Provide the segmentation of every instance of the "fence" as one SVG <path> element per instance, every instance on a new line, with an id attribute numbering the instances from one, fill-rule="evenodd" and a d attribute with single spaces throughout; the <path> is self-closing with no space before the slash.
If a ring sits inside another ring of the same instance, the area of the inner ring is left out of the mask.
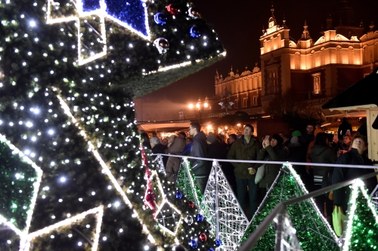
<path id="1" fill-rule="evenodd" d="M 300 243 L 306 243 L 301 235 L 298 241 L 296 230 L 292 223 L 288 214 L 288 209 L 297 204 L 306 203 L 307 209 L 318 214 L 318 221 L 314 226 L 321 229 L 322 233 L 316 232 L 322 240 L 326 239 L 330 244 L 331 250 L 336 244 L 338 249 L 348 250 L 346 238 L 350 238 L 350 233 L 348 233 L 341 238 L 337 238 L 327 221 L 322 217 L 320 212 L 317 208 L 313 198 L 343 187 L 353 184 L 358 184 L 361 188 L 363 185 L 360 181 L 378 175 L 378 172 L 369 174 L 362 176 L 357 179 L 350 180 L 336 184 L 308 193 L 303 184 L 291 165 L 301 166 L 306 165 L 337 168 L 335 167 L 374 169 L 376 166 L 327 164 L 274 161 L 251 161 L 220 159 L 197 158 L 179 155 L 159 154 L 155 160 L 159 165 L 161 170 L 164 171 L 164 165 L 162 160 L 162 156 L 171 156 L 182 158 L 182 163 L 181 172 L 185 172 L 196 203 L 203 211 L 206 217 L 213 227 L 214 234 L 216 238 L 222 240 L 222 245 L 218 250 L 237 250 L 244 251 L 254 249 L 261 238 L 273 223 L 275 231 L 275 239 L 269 241 L 274 241 L 274 250 L 302 250 Z M 229 184 L 222 171 L 221 166 L 223 162 L 230 162 L 249 163 L 253 164 L 258 163 L 273 164 L 282 165 L 281 170 L 274 183 L 271 187 L 251 221 L 248 220 L 238 202 L 235 195 L 232 191 Z M 302 194 L 292 197 L 287 197 L 285 201 L 277 202 L 267 215 L 253 230 L 250 234 L 247 234 L 250 227 L 255 226 L 262 213 L 264 213 L 262 205 L 266 204 L 269 199 L 269 195 L 274 194 L 274 189 L 277 189 L 278 183 L 282 181 L 285 175 L 288 177 L 293 177 L 296 181 L 298 190 L 302 190 Z M 190 171 L 189 159 L 199 159 L 212 162 L 212 168 L 205 191 L 201 200 L 198 196 L 194 181 Z M 378 192 L 376 187 L 371 197 L 372 201 L 375 205 L 374 211 L 375 215 L 371 220 L 378 222 Z"/>

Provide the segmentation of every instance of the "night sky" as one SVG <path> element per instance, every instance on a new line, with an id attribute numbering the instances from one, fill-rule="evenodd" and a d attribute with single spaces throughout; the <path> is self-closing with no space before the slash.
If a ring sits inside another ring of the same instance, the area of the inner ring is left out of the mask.
<path id="1" fill-rule="evenodd" d="M 312 39 L 316 41 L 320 36 L 320 32 L 325 25 L 325 21 L 328 15 L 336 16 L 341 2 L 346 2 L 346 0 L 290 0 L 270 1 L 262 0 L 258 1 L 246 0 L 220 1 L 209 0 L 193 0 L 195 5 L 205 20 L 214 28 L 227 51 L 226 58 L 209 67 L 153 93 L 136 100 L 137 121 L 179 119 L 179 110 L 183 111 L 186 117 L 190 116 L 187 105 L 190 101 L 195 101 L 206 96 L 210 98 L 214 96 L 214 77 L 216 71 L 226 77 L 232 66 L 234 71 L 241 73 L 245 68 L 252 69 L 255 64 L 259 62 L 259 38 L 262 34 L 262 29 L 267 28 L 268 20 L 271 15 L 271 7 L 273 1 L 275 12 L 275 17 L 280 25 L 285 17 L 287 25 L 290 29 L 290 35 L 294 41 L 298 40 L 303 30 L 303 25 L 306 19 Z M 359 24 L 362 20 L 366 29 L 373 19 L 378 27 L 378 0 L 348 0 L 354 11 L 354 23 Z M 339 22 L 334 17 L 334 25 Z"/>

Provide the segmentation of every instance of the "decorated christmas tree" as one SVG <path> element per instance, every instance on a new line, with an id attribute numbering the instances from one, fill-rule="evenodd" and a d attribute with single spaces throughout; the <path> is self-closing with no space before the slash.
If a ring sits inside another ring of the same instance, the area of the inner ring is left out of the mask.
<path id="1" fill-rule="evenodd" d="M 291 242 L 298 243 L 302 250 L 339 250 L 336 236 L 326 220 L 321 214 L 313 200 L 311 199 L 304 201 L 287 206 L 285 217 L 289 223 L 290 227 L 286 227 L 282 229 L 281 236 L 286 236 L 285 240 L 291 240 Z M 304 195 L 308 193 L 302 181 L 290 164 L 285 164 L 278 175 L 263 201 L 256 212 L 241 241 L 244 242 L 250 235 L 280 202 Z M 276 243 L 277 230 L 273 222 L 258 241 L 254 250 L 274 250 Z M 286 222 L 284 220 L 280 222 Z"/>
<path id="2" fill-rule="evenodd" d="M 376 209 L 372 203 L 366 191 L 363 181 L 358 178 L 352 186 L 348 209 L 348 213 L 345 232 L 343 250 L 378 250 L 378 215 Z"/>
<path id="3" fill-rule="evenodd" d="M 147 176 L 150 166 L 142 161 L 142 154 L 135 118 L 133 98 L 152 92 L 202 68 L 220 59 L 224 51 L 214 31 L 207 25 L 193 5 L 185 1 L 145 1 L 137 0 L 128 2 L 104 0 L 0 0 L 0 133 L 1 137 L 0 208 L 0 250 L 153 250 L 159 247 L 168 248 L 177 242 L 191 249 L 208 250 L 216 246 L 215 240 L 208 233 L 209 224 L 201 219 L 192 221 L 198 213 L 183 195 L 176 198 L 176 190 L 171 187 L 163 187 L 163 194 L 146 201 L 157 204 L 153 210 L 145 200 L 149 192 L 149 181 L 155 182 L 153 176 Z M 173 217 L 180 223 L 172 227 L 172 220 L 166 221 L 166 217 Z"/>
<path id="4" fill-rule="evenodd" d="M 248 220 L 238 202 L 236 197 L 225 176 L 218 162 L 213 162 L 213 166 L 211 171 L 201 204 L 201 209 L 205 209 L 205 215 L 212 226 L 213 231 L 215 234 L 216 238 L 222 242 L 221 250 L 236 250 L 239 244 L 241 238 L 248 225 Z"/>

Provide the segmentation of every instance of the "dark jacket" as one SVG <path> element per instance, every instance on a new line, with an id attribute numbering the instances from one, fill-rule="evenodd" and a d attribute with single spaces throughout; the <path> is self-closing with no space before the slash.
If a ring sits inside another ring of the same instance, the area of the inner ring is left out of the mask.
<path id="1" fill-rule="evenodd" d="M 333 172 L 332 179 L 332 184 L 334 184 L 356 178 L 375 171 L 373 169 L 351 168 L 343 168 L 335 168 Z M 336 162 L 338 164 L 364 165 L 373 165 L 372 161 L 364 155 L 360 155 L 356 149 L 352 148 L 351 150 L 344 154 L 339 157 Z M 345 187 L 334 191 L 334 204 L 342 207 L 346 211 L 349 198 L 349 190 Z M 365 180 L 366 188 L 371 192 L 374 188 L 376 186 L 377 182 L 375 177 L 371 178 L 372 179 Z"/>
<path id="2" fill-rule="evenodd" d="M 265 149 L 263 148 L 259 151 L 258 156 L 258 160 L 278 161 L 287 159 L 288 151 L 282 146 L 276 145 L 278 146 L 273 147 L 268 145 Z M 277 176 L 282 165 L 276 164 L 265 164 L 264 171 L 264 175 L 262 179 L 259 183 L 259 187 L 265 188 L 269 188 L 272 184 Z"/>
<path id="3" fill-rule="evenodd" d="M 190 156 L 195 157 L 199 157 L 206 158 L 208 155 L 208 150 L 207 146 L 206 135 L 201 131 L 194 136 L 193 139 Z M 204 176 L 209 175 L 210 171 L 211 164 L 207 162 L 208 161 L 191 159 L 190 161 L 193 173 L 197 176 Z"/>
<path id="4" fill-rule="evenodd" d="M 252 137 L 249 142 L 247 144 L 243 136 L 241 139 L 239 139 L 233 143 L 227 155 L 228 159 L 243 160 L 257 160 L 257 156 L 258 152 L 260 149 L 259 145 L 256 140 Z M 256 164 L 248 163 L 231 163 L 234 167 L 234 173 L 236 178 L 244 179 L 248 179 L 253 178 L 254 180 L 255 175 L 250 175 L 248 172 L 248 168 L 251 167 L 256 166 Z"/>
<path id="5" fill-rule="evenodd" d="M 336 152 L 330 147 L 326 146 L 320 145 L 315 144 L 312 149 L 311 156 L 311 162 L 316 163 L 335 163 L 337 156 Z M 318 175 L 323 177 L 327 176 L 327 174 L 332 170 L 328 167 L 313 166 L 314 171 L 314 175 Z"/>

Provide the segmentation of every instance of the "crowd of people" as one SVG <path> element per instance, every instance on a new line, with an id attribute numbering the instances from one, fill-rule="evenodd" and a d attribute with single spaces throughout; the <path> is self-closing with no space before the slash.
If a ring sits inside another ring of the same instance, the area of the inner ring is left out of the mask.
<path id="1" fill-rule="evenodd" d="M 189 133 L 181 132 L 166 139 L 160 139 L 154 134 L 150 139 L 146 133 L 142 133 L 142 141 L 145 147 L 150 148 L 153 153 L 168 153 L 174 155 L 186 155 L 201 158 L 238 160 L 258 160 L 302 162 L 307 164 L 293 166 L 309 192 L 329 185 L 361 176 L 374 171 L 373 169 L 311 166 L 311 163 L 348 164 L 357 165 L 373 165 L 372 161 L 367 158 L 367 143 L 366 136 L 359 132 L 353 132 L 351 127 L 347 120 L 343 119 L 336 136 L 322 131 L 320 127 L 309 123 L 303 132 L 299 130 L 293 130 L 288 136 L 283 133 L 279 132 L 259 138 L 254 136 L 254 127 L 249 124 L 244 125 L 243 133 L 239 135 L 231 134 L 226 139 L 224 135 L 217 135 L 213 133 L 205 134 L 201 129 L 201 125 L 197 122 L 191 122 L 189 129 Z M 219 161 L 227 179 L 247 217 L 251 218 L 278 174 L 282 165 L 274 164 L 259 164 Z M 348 188 L 342 188 L 328 194 L 315 198 L 317 205 L 326 218 L 331 221 L 331 215 L 334 206 L 338 206 L 347 212 Z M 213 162 L 201 159 L 190 159 L 191 168 L 198 186 L 202 192 L 204 192 Z M 170 156 L 164 158 L 167 180 L 175 183 L 181 164 L 181 158 Z M 368 190 L 372 191 L 377 183 L 375 177 L 366 181 Z"/>

